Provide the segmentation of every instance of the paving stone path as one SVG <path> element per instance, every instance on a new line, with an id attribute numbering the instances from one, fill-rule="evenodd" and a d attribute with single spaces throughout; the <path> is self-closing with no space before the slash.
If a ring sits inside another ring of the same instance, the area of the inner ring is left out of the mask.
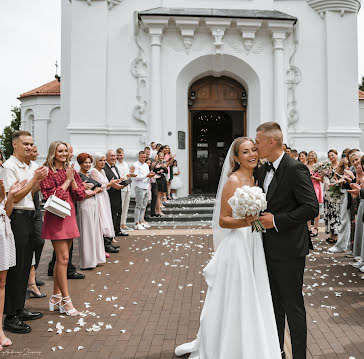
<path id="1" fill-rule="evenodd" d="M 26 335 L 16 335 L 9 333 L 13 346 L 0 352 L 0 358 L 136 358 L 140 359 L 153 358 L 173 359 L 175 346 L 195 338 L 199 325 L 199 317 L 207 289 L 201 272 L 212 254 L 212 232 L 208 225 L 202 227 L 155 228 L 138 233 L 134 232 L 128 237 L 119 238 L 120 253 L 112 255 L 106 264 L 91 271 L 84 271 L 86 279 L 69 281 L 71 295 L 77 309 L 85 311 L 82 317 L 71 318 L 48 312 L 48 299 L 52 289 L 52 279 L 46 275 L 48 262 L 52 252 L 51 245 L 47 240 L 38 277 L 47 281 L 42 290 L 48 294 L 48 298 L 27 300 L 26 305 L 30 309 L 43 311 L 43 319 L 31 322 L 32 332 Z M 320 235 L 315 240 L 315 249 L 307 259 L 304 290 L 306 303 L 308 326 L 308 358 L 345 359 L 364 359 L 364 282 L 359 271 L 350 266 L 351 260 L 340 254 L 328 254 L 324 235 L 320 227 Z M 74 263 L 78 263 L 78 248 L 75 240 Z M 286 345 L 286 352 L 291 359 L 290 345 Z"/>

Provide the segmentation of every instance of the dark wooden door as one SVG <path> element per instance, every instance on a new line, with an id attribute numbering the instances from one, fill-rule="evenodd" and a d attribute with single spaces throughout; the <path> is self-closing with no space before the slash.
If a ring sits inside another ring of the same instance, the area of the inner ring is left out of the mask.
<path id="1" fill-rule="evenodd" d="M 229 148 L 232 142 L 236 137 L 245 135 L 246 123 L 246 107 L 243 103 L 243 99 L 246 94 L 244 87 L 236 81 L 227 77 L 208 77 L 200 80 L 191 86 L 189 93 L 190 121 L 190 174 L 190 193 L 216 193 L 223 163 Z"/>

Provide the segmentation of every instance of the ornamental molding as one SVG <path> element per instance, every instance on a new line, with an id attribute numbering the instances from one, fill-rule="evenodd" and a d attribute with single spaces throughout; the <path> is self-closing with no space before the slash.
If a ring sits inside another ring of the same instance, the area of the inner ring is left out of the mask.
<path id="1" fill-rule="evenodd" d="M 256 35 L 256 32 L 260 29 L 263 22 L 263 20 L 255 20 L 245 19 L 243 20 L 237 20 L 237 26 L 241 31 L 243 42 L 244 47 L 248 53 L 249 53 L 254 43 Z"/>
<path id="2" fill-rule="evenodd" d="M 223 53 L 222 49 L 224 44 L 223 39 L 225 32 L 226 28 L 230 27 L 231 23 L 231 19 L 206 19 L 206 24 L 208 28 L 209 28 L 214 39 L 214 43 L 215 49 L 216 54 L 221 54 Z"/>
<path id="3" fill-rule="evenodd" d="M 268 25 L 269 32 L 270 31 L 273 44 L 273 50 L 283 50 L 284 48 L 284 41 L 289 34 L 293 32 L 294 28 L 294 22 L 288 21 L 268 21 L 267 25 Z"/>
<path id="4" fill-rule="evenodd" d="M 187 54 L 189 54 L 192 47 L 195 34 L 195 32 L 199 24 L 199 18 L 176 18 L 175 21 L 176 25 L 180 30 L 181 34 Z"/>
<path id="5" fill-rule="evenodd" d="M 108 5 L 108 9 L 111 10 L 115 5 L 119 5 L 124 1 L 126 0 L 106 0 L 106 1 Z M 92 1 L 96 1 L 94 0 L 86 0 L 87 4 L 90 6 L 92 5 Z M 105 1 L 103 0 L 97 0 L 100 1 Z"/>
<path id="6" fill-rule="evenodd" d="M 345 13 L 358 13 L 361 6 L 360 0 L 307 0 L 308 5 L 314 10 L 323 18 L 324 18 L 326 11 L 339 12 L 343 17 Z"/>

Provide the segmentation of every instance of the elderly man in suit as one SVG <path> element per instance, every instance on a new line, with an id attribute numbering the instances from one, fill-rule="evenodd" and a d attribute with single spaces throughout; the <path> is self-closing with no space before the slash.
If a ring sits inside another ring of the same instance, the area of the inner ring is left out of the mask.
<path id="1" fill-rule="evenodd" d="M 126 186 L 118 184 L 115 188 L 111 187 L 108 192 L 110 199 L 112 215 L 113 223 L 116 236 L 128 236 L 128 234 L 124 232 L 121 232 L 120 227 L 121 218 L 122 212 L 122 202 L 120 190 Z M 106 175 L 109 181 L 113 179 L 120 179 L 120 182 L 126 178 L 121 178 L 118 170 L 116 166 L 117 157 L 115 150 L 108 150 L 106 153 L 106 161 L 104 169 Z"/>

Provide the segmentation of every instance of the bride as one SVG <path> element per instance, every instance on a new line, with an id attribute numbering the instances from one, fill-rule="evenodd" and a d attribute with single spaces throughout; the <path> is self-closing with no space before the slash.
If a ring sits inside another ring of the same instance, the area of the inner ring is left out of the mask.
<path id="1" fill-rule="evenodd" d="M 217 194 L 213 220 L 215 254 L 204 270 L 204 274 L 208 289 L 200 319 L 200 328 L 196 338 L 193 342 L 180 345 L 175 350 L 176 356 L 181 356 L 187 353 L 191 353 L 189 359 L 281 359 L 281 354 L 273 308 L 265 259 L 261 233 L 252 232 L 251 224 L 257 217 L 241 219 L 234 218 L 228 200 L 233 196 L 236 189 L 245 185 L 254 186 L 253 170 L 257 166 L 258 156 L 257 148 L 251 139 L 244 137 L 239 137 L 232 143 L 223 168 Z"/>

